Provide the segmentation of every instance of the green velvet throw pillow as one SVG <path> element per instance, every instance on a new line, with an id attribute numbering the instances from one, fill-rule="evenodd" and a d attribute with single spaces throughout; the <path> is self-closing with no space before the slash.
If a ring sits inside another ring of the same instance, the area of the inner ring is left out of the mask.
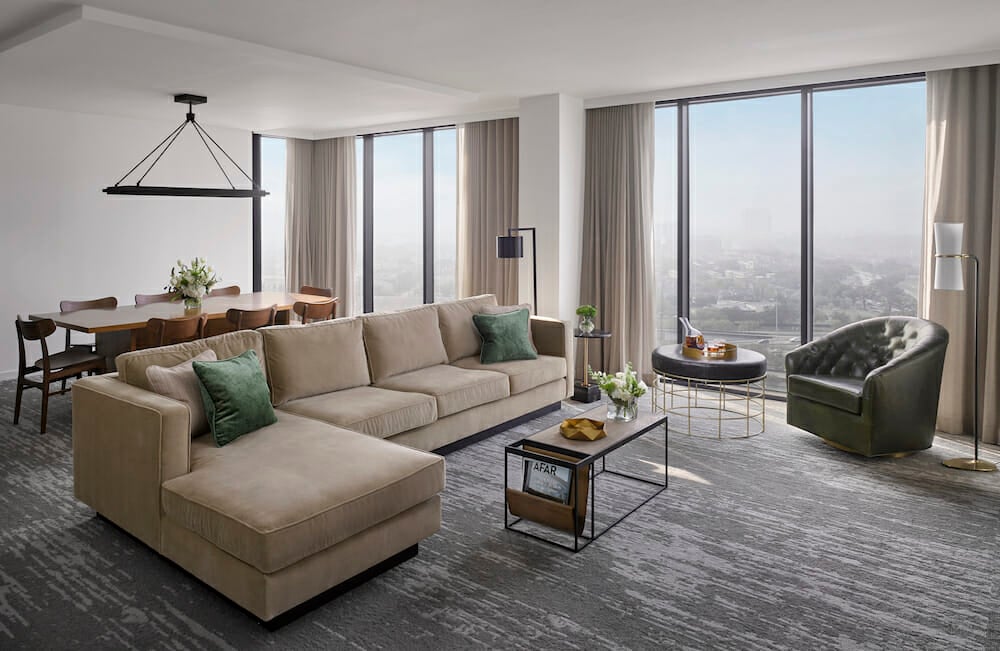
<path id="1" fill-rule="evenodd" d="M 276 422 L 276 417 L 270 401 L 270 395 L 267 383 L 256 354 L 252 349 L 235 357 L 219 361 L 193 362 L 192 366 L 198 377 L 207 418 L 211 432 L 218 446 L 223 446 L 243 435 Z"/>
<path id="2" fill-rule="evenodd" d="M 529 338 L 529 324 L 530 318 L 528 308 L 496 315 L 479 314 L 473 315 L 473 320 L 482 340 L 482 345 L 480 358 L 482 363 L 487 364 L 506 361 L 537 359 L 537 353 Z"/>

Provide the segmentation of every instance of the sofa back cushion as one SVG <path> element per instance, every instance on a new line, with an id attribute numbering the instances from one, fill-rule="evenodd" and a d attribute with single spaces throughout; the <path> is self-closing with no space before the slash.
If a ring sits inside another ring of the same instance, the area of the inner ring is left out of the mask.
<path id="1" fill-rule="evenodd" d="M 249 350 L 254 350 L 263 367 L 264 353 L 262 336 L 258 331 L 248 330 L 224 334 L 200 340 L 167 346 L 124 353 L 115 358 L 120 380 L 146 390 L 153 390 L 147 378 L 146 369 L 150 366 L 172 367 L 187 361 L 206 350 L 213 350 L 219 360 L 229 359 Z"/>
<path id="2" fill-rule="evenodd" d="M 370 379 L 364 345 L 362 323 L 358 318 L 342 318 L 305 325 L 272 326 L 259 330 L 263 337 L 267 368 L 273 405 L 280 406 L 287 401 L 370 384 Z"/>
<path id="3" fill-rule="evenodd" d="M 375 314 L 361 317 L 372 382 L 376 382 L 399 374 L 449 362 L 442 339 L 436 306 L 431 305 L 397 312 Z"/>
<path id="4" fill-rule="evenodd" d="M 481 338 L 472 321 L 472 316 L 481 312 L 484 308 L 496 306 L 497 302 L 495 295 L 487 294 L 434 305 L 438 312 L 441 335 L 449 363 L 465 357 L 476 356 L 480 355 Z"/>

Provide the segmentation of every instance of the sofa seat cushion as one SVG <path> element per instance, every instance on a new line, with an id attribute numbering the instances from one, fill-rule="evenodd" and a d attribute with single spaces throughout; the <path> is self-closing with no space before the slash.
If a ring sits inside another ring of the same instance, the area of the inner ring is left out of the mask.
<path id="1" fill-rule="evenodd" d="M 447 365 L 437 365 L 388 378 L 376 383 L 378 387 L 399 391 L 422 393 L 436 398 L 438 419 L 452 414 L 508 397 L 511 394 L 507 375 L 494 371 L 466 369 Z"/>
<path id="2" fill-rule="evenodd" d="M 379 438 L 385 438 L 432 423 L 437 419 L 437 403 L 434 397 L 427 394 L 396 391 L 376 387 L 364 386 L 287 402 L 281 409 L 303 416 L 316 419 Z"/>
<path id="3" fill-rule="evenodd" d="M 444 458 L 278 410 L 278 422 L 251 433 L 220 449 L 200 437 L 191 444 L 191 472 L 163 483 L 161 495 L 165 517 L 264 573 L 272 573 L 340 542 L 435 496 L 444 488 Z"/>
<path id="4" fill-rule="evenodd" d="M 535 359 L 483 364 L 478 356 L 467 357 L 454 362 L 454 366 L 474 370 L 486 370 L 500 372 L 508 375 L 511 395 L 519 394 L 557 379 L 562 379 L 566 377 L 567 367 L 565 358 L 545 355 L 540 355 Z"/>
<path id="5" fill-rule="evenodd" d="M 354 318 L 342 318 L 304 325 L 300 324 L 268 327 L 260 329 L 264 344 L 273 405 L 279 406 L 288 401 L 370 384 L 370 379 L 363 338 L 361 320 Z"/>
<path id="6" fill-rule="evenodd" d="M 364 341 L 371 378 L 377 384 L 379 380 L 436 365 L 447 363 L 447 355 L 440 331 L 437 308 L 433 305 L 426 305 L 393 313 L 367 314 L 361 317 Z"/>
<path id="7" fill-rule="evenodd" d="M 861 414 L 862 395 L 864 379 L 851 377 L 820 375 L 790 375 L 788 379 L 788 393 L 855 414 Z"/>

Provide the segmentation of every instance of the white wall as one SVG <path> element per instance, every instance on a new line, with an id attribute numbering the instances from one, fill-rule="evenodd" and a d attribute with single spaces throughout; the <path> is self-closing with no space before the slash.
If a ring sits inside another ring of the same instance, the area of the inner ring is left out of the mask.
<path id="1" fill-rule="evenodd" d="M 580 263 L 582 223 L 584 133 L 585 116 L 582 99 L 559 94 L 553 94 L 521 99 L 519 109 L 519 224 L 537 227 L 539 314 L 573 321 L 579 298 Z M 519 277 L 520 301 L 531 301 L 531 260 L 527 256 L 520 262 Z"/>
<path id="2" fill-rule="evenodd" d="M 16 314 L 58 311 L 58 301 L 115 295 L 121 304 L 133 304 L 133 294 L 161 292 L 177 258 L 206 257 L 227 283 L 251 290 L 251 199 L 144 197 L 110 197 L 100 191 L 117 180 L 184 119 L 185 108 L 178 105 L 177 122 L 143 121 L 0 105 L 0 184 L 2 236 L 0 242 L 0 308 L 5 324 L 0 340 L 0 377 L 16 374 L 17 346 L 13 322 Z M 152 184 L 224 187 L 226 182 L 194 132 L 183 134 L 143 183 Z M 251 133 L 239 130 L 205 127 L 245 170 L 250 171 Z M 52 337 L 56 348 L 61 349 L 60 337 Z"/>

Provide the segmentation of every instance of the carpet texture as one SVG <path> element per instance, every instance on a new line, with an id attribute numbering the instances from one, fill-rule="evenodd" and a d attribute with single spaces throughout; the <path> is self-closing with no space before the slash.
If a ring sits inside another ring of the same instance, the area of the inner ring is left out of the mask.
<path id="1" fill-rule="evenodd" d="M 998 649 L 1000 586 L 998 535 L 1000 474 L 963 473 L 941 467 L 940 459 L 969 453 L 967 446 L 939 438 L 933 449 L 900 460 L 866 460 L 826 447 L 819 439 L 784 425 L 780 404 L 769 418 L 766 433 L 749 440 L 710 440 L 669 433 L 669 489 L 577 555 L 503 529 L 503 445 L 581 411 L 578 404 L 449 455 L 442 531 L 421 544 L 419 556 L 272 633 L 231 603 L 79 503 L 72 496 L 70 399 L 53 398 L 48 435 L 38 435 L 38 392 L 28 393 L 21 425 L 12 426 L 13 384 L 0 382 L 0 648 L 283 649 L 472 649 L 476 648 L 741 649 Z M 662 474 L 662 432 L 623 448 L 613 464 Z M 610 513 L 638 493 L 611 481 L 599 488 L 599 504 Z"/>

